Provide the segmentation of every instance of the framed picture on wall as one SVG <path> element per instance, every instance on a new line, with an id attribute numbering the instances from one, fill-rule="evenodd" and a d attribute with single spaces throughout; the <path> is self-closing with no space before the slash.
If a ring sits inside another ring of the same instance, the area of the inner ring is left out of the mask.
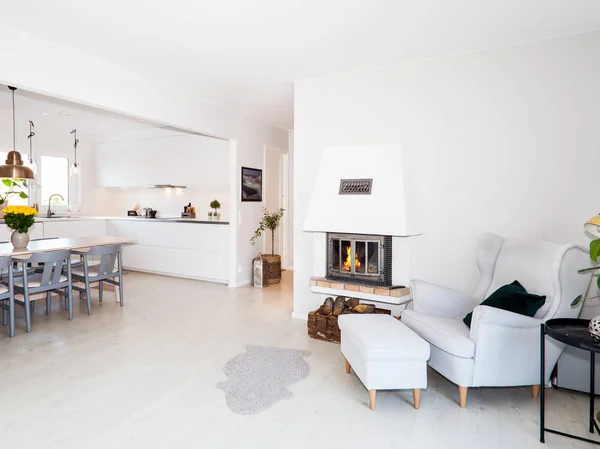
<path id="1" fill-rule="evenodd" d="M 241 201 L 246 202 L 262 202 L 262 171 L 263 170 L 245 167 L 241 167 Z"/>

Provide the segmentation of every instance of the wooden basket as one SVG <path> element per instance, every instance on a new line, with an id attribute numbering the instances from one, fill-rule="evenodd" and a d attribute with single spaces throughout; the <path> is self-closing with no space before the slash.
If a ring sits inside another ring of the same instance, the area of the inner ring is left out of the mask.
<path id="1" fill-rule="evenodd" d="M 262 254 L 265 266 L 263 268 L 266 274 L 267 282 L 269 284 L 276 284 L 280 283 L 281 279 L 281 255 L 268 255 Z"/>
<path id="2" fill-rule="evenodd" d="M 316 339 L 339 344 L 341 341 L 341 333 L 338 324 L 338 317 L 334 316 L 322 315 L 322 305 L 318 310 L 310 312 L 309 311 L 307 324 L 309 336 Z M 376 308 L 374 312 L 376 314 L 391 314 L 390 310 Z"/>

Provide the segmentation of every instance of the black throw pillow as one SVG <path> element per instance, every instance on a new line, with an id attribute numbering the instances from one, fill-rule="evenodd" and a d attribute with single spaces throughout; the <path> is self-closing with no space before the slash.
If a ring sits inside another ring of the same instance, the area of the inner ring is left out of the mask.
<path id="1" fill-rule="evenodd" d="M 528 293 L 525 289 L 516 279 L 513 283 L 503 286 L 499 288 L 480 304 L 481 305 L 493 307 L 528 316 L 533 317 L 539 308 L 543 306 L 547 296 L 541 296 Z M 469 312 L 462 321 L 470 328 L 473 312 Z"/>

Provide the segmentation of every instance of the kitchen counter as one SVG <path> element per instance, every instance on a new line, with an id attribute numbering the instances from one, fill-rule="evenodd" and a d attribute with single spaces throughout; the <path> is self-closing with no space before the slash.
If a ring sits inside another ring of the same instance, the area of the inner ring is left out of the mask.
<path id="1" fill-rule="evenodd" d="M 52 218 L 38 217 L 29 232 L 32 240 L 44 238 L 86 238 L 90 236 L 107 237 L 115 237 L 127 240 L 135 240 L 139 244 L 123 246 L 123 265 L 125 269 L 223 283 L 228 283 L 230 278 L 229 253 L 231 235 L 228 222 L 175 217 L 162 217 L 153 219 L 143 217 L 66 215 Z M 0 242 L 10 242 L 12 230 L 5 226 L 0 226 Z"/>
<path id="2" fill-rule="evenodd" d="M 204 224 L 225 225 L 229 225 L 229 222 L 225 221 L 214 221 L 204 220 L 197 218 L 167 217 L 148 218 L 140 216 L 137 217 L 133 216 L 82 216 L 78 215 L 64 216 L 59 215 L 52 218 L 48 218 L 41 214 L 34 220 L 41 222 L 79 221 L 90 220 L 123 220 L 157 222 L 184 223 Z M 0 224 L 4 222 L 4 220 L 0 220 Z"/>

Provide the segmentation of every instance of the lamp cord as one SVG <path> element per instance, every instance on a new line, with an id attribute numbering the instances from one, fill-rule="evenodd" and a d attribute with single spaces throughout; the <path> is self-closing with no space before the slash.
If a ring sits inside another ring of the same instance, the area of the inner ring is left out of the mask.
<path id="1" fill-rule="evenodd" d="M 15 103 L 15 90 L 13 87 L 12 92 L 12 103 L 13 123 L 13 151 L 16 151 L 16 124 Z"/>
<path id="2" fill-rule="evenodd" d="M 28 136 L 29 142 L 29 159 L 30 163 L 33 162 L 32 153 L 32 137 L 35 136 L 35 132 L 33 132 L 34 124 L 32 120 L 29 120 L 30 128 L 30 132 Z"/>
<path id="3" fill-rule="evenodd" d="M 77 133 L 76 129 L 71 130 L 71 134 L 74 134 L 74 151 L 75 149 L 74 156 L 74 165 L 77 166 L 77 146 L 79 142 L 79 139 L 77 139 Z"/>

